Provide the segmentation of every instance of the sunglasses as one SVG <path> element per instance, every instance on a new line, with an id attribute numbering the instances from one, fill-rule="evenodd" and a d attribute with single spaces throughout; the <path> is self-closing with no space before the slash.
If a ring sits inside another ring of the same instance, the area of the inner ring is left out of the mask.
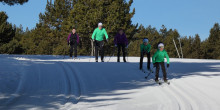
<path id="1" fill-rule="evenodd" d="M 164 48 L 162 45 L 160 48 L 159 46 L 159 49 Z"/>

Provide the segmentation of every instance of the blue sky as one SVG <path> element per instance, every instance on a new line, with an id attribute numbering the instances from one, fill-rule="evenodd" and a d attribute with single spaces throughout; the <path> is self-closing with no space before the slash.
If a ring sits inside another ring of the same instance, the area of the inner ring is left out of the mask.
<path id="1" fill-rule="evenodd" d="M 27 26 L 29 28 L 31 29 L 34 28 L 39 21 L 39 15 L 41 11 L 43 13 L 45 10 L 46 5 L 47 1 L 48 0 L 28 0 L 30 1 L 22 5 L 16 5 L 12 6 L 4 5 L 1 3 L 0 4 L 0 11 L 5 11 L 9 17 L 8 21 L 18 26 L 19 26 L 21 23 L 25 30 Z"/>
<path id="2" fill-rule="evenodd" d="M 181 36 L 194 36 L 195 34 L 199 34 L 202 40 L 206 39 L 209 35 L 209 31 L 213 26 L 216 22 L 220 23 L 220 0 L 134 0 L 132 7 L 136 9 L 136 13 L 134 17 L 133 16 L 132 21 L 135 25 L 137 23 L 142 24 L 146 27 L 149 25 L 158 29 L 160 29 L 163 23 L 167 28 L 174 28 L 178 30 Z M 37 22 L 39 22 L 39 13 L 45 11 L 46 1 L 48 0 L 29 0 L 29 2 L 21 6 L 19 5 L 12 6 L 4 5 L 0 2 L 0 11 L 6 11 L 9 17 L 8 21 L 19 26 L 21 23 L 24 28 L 28 27 L 31 29 L 35 27 Z"/>

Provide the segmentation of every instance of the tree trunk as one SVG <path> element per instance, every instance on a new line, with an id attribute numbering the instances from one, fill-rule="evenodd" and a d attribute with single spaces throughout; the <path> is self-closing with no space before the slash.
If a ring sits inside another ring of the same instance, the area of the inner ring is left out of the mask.
<path id="1" fill-rule="evenodd" d="M 179 37 L 179 41 L 181 50 L 182 57 L 183 59 L 183 54 L 181 42 Z"/>
<path id="2" fill-rule="evenodd" d="M 92 46 L 91 52 L 91 56 L 94 56 L 94 43 L 92 39 L 91 41 L 91 48 Z"/>
<path id="3" fill-rule="evenodd" d="M 180 57 L 179 52 L 176 45 L 174 38 L 173 40 L 174 44 L 178 55 L 180 59 Z"/>

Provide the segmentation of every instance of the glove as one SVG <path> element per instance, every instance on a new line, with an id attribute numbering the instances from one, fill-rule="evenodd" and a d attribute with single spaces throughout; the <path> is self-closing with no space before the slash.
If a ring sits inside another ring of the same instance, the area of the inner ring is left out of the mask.
<path id="1" fill-rule="evenodd" d="M 108 42 L 108 39 L 105 40 Z"/>
<path id="2" fill-rule="evenodd" d="M 115 47 L 117 47 L 117 44 L 115 44 Z"/>
<path id="3" fill-rule="evenodd" d="M 156 67 L 156 65 L 157 64 L 153 63 L 153 66 Z"/>
<path id="4" fill-rule="evenodd" d="M 169 64 L 167 64 L 167 68 L 169 68 Z"/>

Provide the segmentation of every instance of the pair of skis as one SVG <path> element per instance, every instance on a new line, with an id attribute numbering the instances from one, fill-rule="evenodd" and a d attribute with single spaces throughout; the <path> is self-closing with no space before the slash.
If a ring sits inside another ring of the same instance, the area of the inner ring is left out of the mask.
<path id="1" fill-rule="evenodd" d="M 153 69 L 152 69 L 148 71 L 148 74 L 149 75 L 145 76 L 145 79 L 149 79 L 147 78 L 152 74 L 150 73 L 154 73 Z M 164 83 L 160 81 L 155 81 L 157 84 L 162 85 Z M 163 82 L 167 84 L 170 85 L 170 82 L 168 81 L 165 81 Z M 142 69 L 141 71 L 144 73 L 147 73 L 146 71 Z"/>
<path id="2" fill-rule="evenodd" d="M 80 58 L 75 57 L 77 58 L 70 57 L 70 59 L 76 60 L 80 60 Z"/>
<path id="3" fill-rule="evenodd" d="M 155 81 L 157 84 L 162 85 L 163 83 L 163 82 L 157 81 Z M 164 83 L 168 84 L 169 86 L 170 84 L 170 82 L 168 81 L 164 81 Z"/>

